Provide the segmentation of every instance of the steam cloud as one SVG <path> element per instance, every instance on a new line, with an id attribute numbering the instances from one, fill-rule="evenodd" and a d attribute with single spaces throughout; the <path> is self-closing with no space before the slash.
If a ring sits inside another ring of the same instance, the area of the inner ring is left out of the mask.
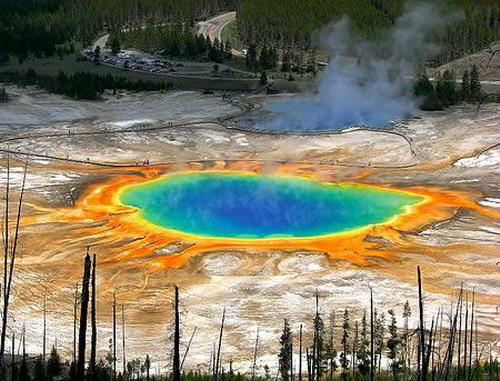
<path id="1" fill-rule="evenodd" d="M 329 26 L 322 40 L 331 57 L 330 64 L 324 72 L 316 93 L 309 96 L 286 101 L 270 102 L 265 107 L 275 115 L 271 119 L 263 123 L 266 128 L 277 130 L 301 130 L 305 131 L 336 130 L 352 125 L 362 125 L 374 128 L 383 128 L 391 121 L 407 116 L 416 108 L 417 101 L 411 94 L 411 80 L 417 73 L 417 67 L 439 52 L 438 46 L 429 41 L 429 32 L 445 26 L 458 16 L 443 17 L 436 5 L 427 3 L 418 3 L 406 8 L 403 15 L 376 41 L 364 40 L 352 34 L 348 19 L 344 19 Z"/>

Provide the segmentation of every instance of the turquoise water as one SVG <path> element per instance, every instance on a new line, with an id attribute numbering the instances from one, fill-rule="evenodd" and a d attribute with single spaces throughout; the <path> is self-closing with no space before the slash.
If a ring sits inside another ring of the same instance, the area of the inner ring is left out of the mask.
<path id="1" fill-rule="evenodd" d="M 231 172 L 195 172 L 170 175 L 158 180 L 126 188 L 119 197 L 123 204 L 139 208 L 141 217 L 157 226 L 202 236 L 234 238 L 307 237 L 322 235 L 350 230 L 372 224 L 382 223 L 394 216 L 405 212 L 407 206 L 422 201 L 422 197 L 400 192 L 348 184 L 328 185 L 302 178 L 255 176 Z"/>

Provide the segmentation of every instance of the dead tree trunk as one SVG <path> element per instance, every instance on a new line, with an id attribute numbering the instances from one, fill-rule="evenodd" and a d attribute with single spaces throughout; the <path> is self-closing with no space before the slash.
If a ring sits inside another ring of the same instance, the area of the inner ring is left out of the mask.
<path id="1" fill-rule="evenodd" d="M 74 303 L 74 307 L 73 314 L 74 312 L 73 331 L 73 361 L 76 365 L 77 357 L 77 334 L 78 312 L 78 285 L 79 287 L 78 281 L 75 286 Z"/>
<path id="2" fill-rule="evenodd" d="M 355 335 L 353 345 L 352 362 L 352 366 L 353 378 L 355 381 L 357 377 L 356 372 L 357 374 L 357 368 L 356 364 L 357 360 L 357 347 L 359 336 L 359 325 L 357 320 L 355 323 Z"/>
<path id="3" fill-rule="evenodd" d="M 293 366 L 293 335 L 291 335 L 290 340 L 290 381 L 293 381 L 294 377 Z"/>
<path id="4" fill-rule="evenodd" d="M 185 352 L 180 365 L 180 371 L 182 372 L 184 364 L 185 361 L 188 355 L 190 348 L 192 342 L 194 337 L 197 330 L 197 327 L 195 327 L 189 341 Z"/>
<path id="5" fill-rule="evenodd" d="M 435 322 L 433 317 L 431 324 L 431 328 L 429 333 L 428 342 L 426 347 L 424 363 L 425 363 L 428 369 L 432 352 L 434 340 L 435 331 L 434 326 L 435 328 Z M 434 371 L 432 374 L 434 375 Z"/>
<path id="6" fill-rule="evenodd" d="M 478 321 L 476 317 L 475 322 L 475 355 L 474 368 L 474 372 L 476 375 L 476 379 L 479 379 L 479 374 L 476 374 L 479 372 L 480 360 L 482 356 L 482 354 L 484 347 L 481 351 L 481 353 L 479 352 L 478 341 Z"/>
<path id="7" fill-rule="evenodd" d="M 299 358 L 298 371 L 299 381 L 302 381 L 302 336 L 303 326 L 304 325 L 300 324 L 299 337 Z"/>
<path id="8" fill-rule="evenodd" d="M 91 271 L 91 260 L 87 249 L 87 252 L 84 263 L 84 269 L 82 283 L 81 299 L 80 324 L 79 335 L 78 352 L 77 373 L 77 377 L 78 381 L 84 381 L 85 375 L 85 359 L 86 341 L 87 321 L 89 298 L 89 287 Z"/>
<path id="9" fill-rule="evenodd" d="M 90 380 L 92 381 L 95 379 L 96 363 L 97 341 L 97 333 L 96 310 L 96 292 L 97 294 L 96 285 L 96 255 L 94 252 L 93 259 L 92 267 L 91 286 L 91 349 L 89 367 Z"/>
<path id="10" fill-rule="evenodd" d="M 150 381 L 150 359 L 148 354 L 147 354 L 145 363 L 146 371 L 146 381 Z"/>
<path id="11" fill-rule="evenodd" d="M 24 378 L 22 377 L 27 378 L 28 374 L 27 364 L 26 345 L 26 330 L 24 325 L 23 327 L 23 331 L 22 336 L 23 334 L 22 343 L 23 350 L 22 357 L 22 362 L 20 372 L 21 379 Z"/>
<path id="12" fill-rule="evenodd" d="M 436 332 L 434 333 L 433 344 L 431 350 L 432 351 L 431 356 L 432 360 L 431 361 L 432 377 L 433 381 L 436 377 L 440 380 L 447 364 L 448 349 L 450 349 L 450 342 L 449 340 L 445 351 L 445 355 L 443 359 L 442 354 L 442 350 L 443 346 L 442 344 L 443 332 L 444 308 L 441 308 L 436 323 Z M 449 332 L 450 330 L 450 340 L 452 336 L 451 332 L 453 328 L 453 315 L 449 317 L 450 323 Z M 452 302 L 450 311 L 452 312 L 453 308 L 453 304 Z M 457 306 L 458 309 L 458 303 Z"/>
<path id="13" fill-rule="evenodd" d="M 11 341 L 11 380 L 16 380 L 15 357 L 15 334 L 13 331 Z"/>
<path id="14" fill-rule="evenodd" d="M 0 333 L 0 379 L 5 379 L 5 345 L 7 330 L 7 325 L 9 313 L 9 308 L 11 289 L 14 269 L 19 237 L 20 222 L 26 181 L 27 167 L 27 160 L 25 164 L 22 183 L 18 205 L 13 237 L 11 235 L 9 223 L 10 215 L 9 207 L 10 197 L 10 159 L 7 155 L 7 179 L 5 196 L 4 219 L 4 230 L 3 234 L 4 258 L 3 295 L 2 318 L 2 325 Z"/>
<path id="15" fill-rule="evenodd" d="M 469 296 L 467 292 L 466 297 L 466 309 L 465 313 L 464 330 L 464 355 L 463 368 L 463 372 L 462 379 L 465 380 L 467 379 L 467 362 L 468 356 L 467 358 L 468 340 L 468 335 L 469 303 L 469 299 L 468 301 Z"/>
<path id="16" fill-rule="evenodd" d="M 178 287 L 176 284 L 174 287 L 174 344 L 173 367 L 173 381 L 180 381 L 180 330 L 179 307 L 179 294 Z"/>
<path id="17" fill-rule="evenodd" d="M 374 381 L 374 311 L 373 294 L 373 290 L 370 286 L 370 381 Z"/>
<path id="18" fill-rule="evenodd" d="M 221 349 L 223 334 L 225 319 L 226 310 L 224 307 L 223 312 L 221 324 L 219 338 L 218 347 L 215 365 L 215 368 L 213 377 L 214 381 L 218 380 L 219 369 L 221 362 Z"/>
<path id="19" fill-rule="evenodd" d="M 117 328 L 116 301 L 116 295 L 117 294 L 113 293 L 113 380 L 116 380 L 117 374 Z"/>
<path id="20" fill-rule="evenodd" d="M 460 308 L 462 301 L 462 295 L 463 289 L 461 288 L 457 303 L 456 309 L 451 326 L 450 332 L 450 336 L 444 362 L 444 377 L 445 381 L 447 381 L 450 374 L 452 370 L 453 359 L 454 353 L 455 339 Z M 443 369 L 440 370 L 443 371 Z"/>
<path id="21" fill-rule="evenodd" d="M 258 324 L 257 328 L 256 339 L 255 343 L 253 360 L 252 371 L 252 381 L 256 380 L 255 379 L 256 367 L 257 355 L 258 353 L 259 337 L 260 326 Z"/>
<path id="22" fill-rule="evenodd" d="M 307 365 L 308 377 L 308 381 L 313 381 L 313 370 L 312 372 L 313 367 L 312 363 L 313 363 L 311 356 L 309 352 L 309 348 L 306 348 L 306 355 Z"/>
<path id="23" fill-rule="evenodd" d="M 42 342 L 43 348 L 42 353 L 42 357 L 45 362 L 46 358 L 46 346 L 47 326 L 47 308 L 46 297 L 44 297 L 43 319 L 43 344 Z"/>
<path id="24" fill-rule="evenodd" d="M 463 285 L 461 288 L 461 299 L 459 311 L 458 335 L 458 349 L 457 358 L 458 356 L 457 363 L 457 369 L 456 371 L 457 375 L 457 379 L 459 379 L 461 375 L 461 345 L 462 317 L 463 296 L 462 294 L 463 287 Z"/>
<path id="25" fill-rule="evenodd" d="M 471 314 L 470 328 L 469 343 L 469 366 L 468 364 L 469 372 L 469 381 L 472 381 L 473 376 L 472 367 L 472 358 L 473 344 L 473 340 L 475 312 L 475 290 L 473 289 L 472 297 Z"/>
<path id="26" fill-rule="evenodd" d="M 213 373 L 215 368 L 214 363 L 215 365 L 215 340 L 212 344 L 212 348 L 211 350 L 209 366 L 208 371 L 209 375 L 212 371 L 212 375 Z"/>
<path id="27" fill-rule="evenodd" d="M 420 353 L 421 363 L 421 373 L 419 376 L 419 381 L 425 381 L 427 377 L 427 373 L 428 365 L 426 358 L 424 323 L 424 316 L 423 297 L 422 290 L 421 273 L 420 266 L 417 266 L 418 282 L 419 306 L 419 321 L 420 347 L 421 355 Z"/>
<path id="28" fill-rule="evenodd" d="M 4 348 L 5 339 L 6 333 L 8 308 L 6 303 L 7 295 L 8 271 L 8 265 L 10 254 L 9 247 L 10 249 L 10 228 L 9 224 L 10 214 L 9 208 L 10 200 L 10 157 L 7 153 L 6 183 L 5 192 L 4 220 L 3 243 L 4 250 L 3 265 L 3 274 L 2 287 L 3 295 L 2 322 L 0 352 L 0 379 L 5 379 Z"/>
<path id="29" fill-rule="evenodd" d="M 126 336 L 125 321 L 124 304 L 122 304 L 122 310 L 121 308 L 122 316 L 122 354 L 123 370 L 123 374 L 127 373 L 126 372 Z"/>
<path id="30" fill-rule="evenodd" d="M 314 350 L 315 365 L 316 381 L 320 381 L 321 375 L 321 355 L 320 350 L 321 352 L 320 343 L 321 338 L 320 325 L 319 302 L 319 293 L 316 289 L 316 306 L 315 329 L 315 352 Z"/>

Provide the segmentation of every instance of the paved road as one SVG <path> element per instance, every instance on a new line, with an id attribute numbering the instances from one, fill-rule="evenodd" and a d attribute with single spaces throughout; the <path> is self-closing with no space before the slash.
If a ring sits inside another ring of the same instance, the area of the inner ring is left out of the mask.
<path id="1" fill-rule="evenodd" d="M 212 41 L 216 38 L 221 40 L 221 32 L 224 27 L 231 22 L 236 19 L 236 11 L 231 11 L 233 12 L 228 12 L 217 16 L 213 18 L 206 21 L 203 21 L 198 24 L 199 33 L 205 36 L 205 37 L 209 36 Z"/>
<path id="2" fill-rule="evenodd" d="M 224 28 L 230 23 L 236 20 L 236 11 L 232 11 L 217 16 L 205 21 L 198 22 L 198 32 L 205 37 L 209 36 L 212 42 L 217 38 L 220 42 L 221 38 L 221 33 Z M 105 34 L 97 39 L 93 44 L 93 50 L 98 46 L 104 49 L 109 39 L 109 34 Z M 243 54 L 241 51 L 235 50 L 233 51 L 241 55 Z"/>
<path id="3" fill-rule="evenodd" d="M 207 35 L 213 42 L 216 38 L 221 42 L 221 33 L 224 28 L 230 23 L 236 20 L 236 11 L 232 11 L 217 16 L 211 19 L 204 21 L 198 23 L 198 30 L 206 39 Z M 244 56 L 243 52 L 232 48 L 232 54 L 239 56 Z"/>
<path id="4" fill-rule="evenodd" d="M 98 45 L 102 50 L 105 47 L 109 39 L 110 34 L 105 34 L 97 39 L 93 44 L 92 49 L 95 50 Z"/>

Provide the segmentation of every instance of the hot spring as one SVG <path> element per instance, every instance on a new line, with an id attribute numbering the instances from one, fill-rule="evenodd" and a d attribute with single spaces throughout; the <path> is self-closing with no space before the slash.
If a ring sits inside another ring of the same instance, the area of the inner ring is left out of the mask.
<path id="1" fill-rule="evenodd" d="M 423 196 L 403 191 L 349 183 L 325 183 L 301 177 L 285 177 L 258 175 L 251 173 L 220 171 L 209 172 L 187 172 L 167 175 L 155 180 L 124 187 L 118 195 L 119 203 L 136 208 L 141 219 L 158 227 L 204 237 L 210 237 L 240 239 L 301 238 L 328 235 L 388 222 L 396 216 L 408 212 L 410 207 L 424 200 Z"/>

